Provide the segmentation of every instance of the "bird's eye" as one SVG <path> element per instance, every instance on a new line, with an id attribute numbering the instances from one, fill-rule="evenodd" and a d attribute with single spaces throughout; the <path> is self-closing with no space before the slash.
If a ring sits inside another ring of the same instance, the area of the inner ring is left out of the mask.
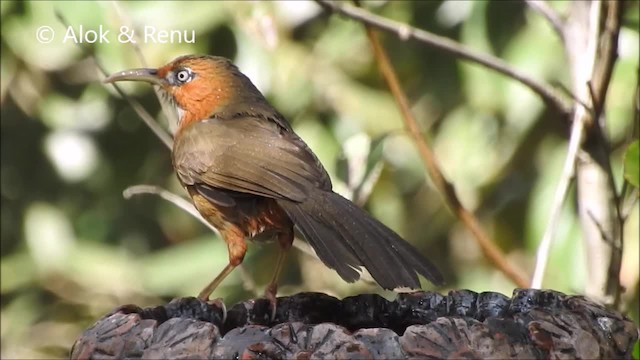
<path id="1" fill-rule="evenodd" d="M 185 83 L 191 80 L 192 78 L 192 74 L 189 70 L 185 69 L 178 71 L 175 76 L 176 76 L 176 79 L 181 83 Z"/>

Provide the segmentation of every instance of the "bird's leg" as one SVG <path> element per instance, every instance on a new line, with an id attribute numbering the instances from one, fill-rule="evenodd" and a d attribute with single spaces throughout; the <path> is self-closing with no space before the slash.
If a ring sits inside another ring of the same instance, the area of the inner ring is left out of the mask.
<path id="1" fill-rule="evenodd" d="M 266 288 L 264 294 L 271 304 L 271 320 L 275 319 L 277 301 L 276 297 L 279 277 L 285 261 L 287 253 L 291 246 L 294 238 L 293 229 L 288 231 L 279 233 L 278 236 L 279 252 L 274 273 L 272 279 Z"/>
<path id="2" fill-rule="evenodd" d="M 205 302 L 209 301 L 209 297 L 211 294 L 220 284 L 233 270 L 236 266 L 230 263 L 226 265 L 226 266 L 219 275 L 218 275 L 199 293 L 198 297 L 201 301 Z"/>
<path id="3" fill-rule="evenodd" d="M 229 262 L 225 268 L 201 291 L 197 298 L 207 303 L 211 294 L 220 284 L 237 266 L 241 264 L 245 255 L 247 250 L 247 246 L 244 240 L 244 237 L 240 231 L 221 231 L 222 235 L 228 247 L 229 257 Z"/>

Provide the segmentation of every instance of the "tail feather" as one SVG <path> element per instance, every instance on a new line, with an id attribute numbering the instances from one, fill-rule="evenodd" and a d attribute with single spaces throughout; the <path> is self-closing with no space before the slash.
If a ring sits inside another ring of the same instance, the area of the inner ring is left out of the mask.
<path id="1" fill-rule="evenodd" d="M 393 246 L 393 249 L 399 253 L 402 258 L 410 264 L 410 267 L 430 281 L 435 285 L 442 285 L 444 280 L 438 269 L 428 260 L 419 253 L 417 249 L 379 221 L 371 217 L 367 217 L 367 219 L 373 227 L 384 234 L 387 238 L 392 239 L 392 244 L 397 246 Z"/>
<path id="2" fill-rule="evenodd" d="M 358 255 L 362 263 L 381 286 L 386 289 L 391 289 L 402 286 L 420 288 L 418 278 L 414 271 L 405 266 L 405 260 L 393 248 L 395 244 L 388 242 L 386 237 L 369 224 L 368 219 L 372 219 L 368 214 L 354 204 L 337 194 L 324 192 L 326 203 L 323 207 L 328 218 L 334 222 L 339 237 L 336 241 L 340 241 L 340 237 L 350 245 L 354 253 Z"/>
<path id="3" fill-rule="evenodd" d="M 420 288 L 417 272 L 435 284 L 442 284 L 442 277 L 436 268 L 415 249 L 398 235 L 351 202 L 339 195 L 329 191 L 318 190 L 305 201 L 300 203 L 286 200 L 277 200 L 279 205 L 283 208 L 324 263 L 331 268 L 336 270 L 343 279 L 349 282 L 357 280 L 361 274 L 354 269 L 360 266 L 364 266 L 380 286 L 386 289 L 391 289 L 401 287 Z"/>
<path id="4" fill-rule="evenodd" d="M 313 217 L 308 216 L 297 206 L 291 205 L 286 210 L 288 214 L 292 219 L 309 243 L 314 249 L 321 260 L 331 268 L 337 271 L 341 278 L 348 282 L 353 282 L 359 279 L 360 275 L 355 269 L 361 265 L 359 259 L 354 257 L 351 250 L 346 247 L 344 243 L 331 243 L 321 240 L 330 238 L 335 236 L 334 231 L 324 223 L 316 221 Z"/>

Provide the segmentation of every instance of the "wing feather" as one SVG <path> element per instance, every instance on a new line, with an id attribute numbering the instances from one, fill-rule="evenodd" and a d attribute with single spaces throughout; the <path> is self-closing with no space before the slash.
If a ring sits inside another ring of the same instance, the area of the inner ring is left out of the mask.
<path id="1" fill-rule="evenodd" d="M 247 116 L 230 119 L 211 119 L 195 123 L 182 130 L 175 140 L 173 155 L 174 166 L 182 182 L 187 185 L 201 183 L 213 187 L 278 199 L 285 199 L 297 202 L 303 202 L 312 188 L 331 188 L 329 177 L 315 156 L 295 134 L 270 121 L 255 117 Z"/>

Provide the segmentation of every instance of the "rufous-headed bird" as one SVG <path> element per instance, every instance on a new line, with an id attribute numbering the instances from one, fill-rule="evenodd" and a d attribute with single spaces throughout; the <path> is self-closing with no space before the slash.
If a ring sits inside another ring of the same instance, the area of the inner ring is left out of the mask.
<path id="1" fill-rule="evenodd" d="M 178 115 L 178 122 L 174 137 L 172 160 L 179 180 L 190 196 L 196 208 L 220 233 L 228 247 L 229 263 L 197 296 L 204 301 L 232 270 L 242 262 L 247 250 L 246 240 L 277 239 L 280 249 L 273 277 L 264 294 L 275 308 L 277 282 L 286 252 L 292 246 L 295 225 L 313 248 L 321 261 L 348 282 L 353 282 L 360 278 L 360 267 L 365 267 L 383 289 L 407 288 L 420 289 L 419 273 L 436 285 L 443 283 L 439 271 L 411 245 L 394 232 L 348 200 L 333 191 L 330 177 L 313 152 L 294 131 L 286 119 L 272 107 L 250 80 L 228 59 L 222 57 L 189 55 L 180 57 L 157 69 L 133 69 L 116 73 L 103 80 L 107 83 L 119 81 L 144 81 L 160 87 L 174 105 Z"/>

